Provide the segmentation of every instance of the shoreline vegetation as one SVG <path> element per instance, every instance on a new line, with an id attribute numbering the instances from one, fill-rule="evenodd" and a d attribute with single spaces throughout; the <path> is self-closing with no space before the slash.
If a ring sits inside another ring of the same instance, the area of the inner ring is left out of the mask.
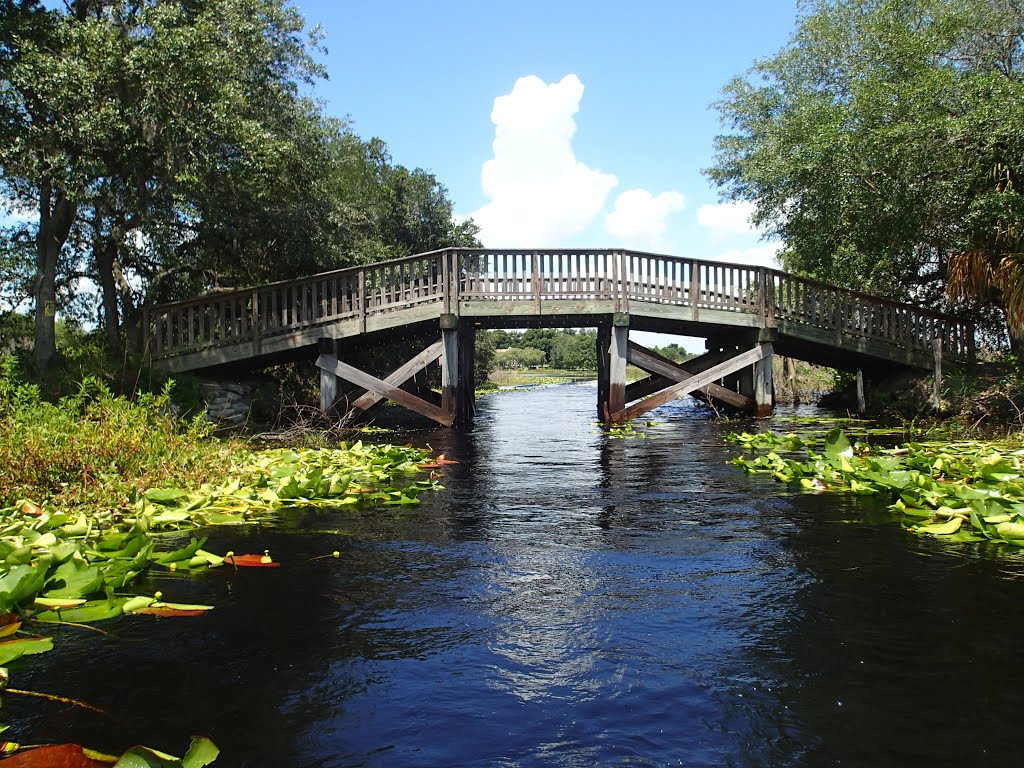
<path id="1" fill-rule="evenodd" d="M 239 525 L 269 517 L 286 508 L 405 507 L 419 504 L 419 495 L 440 489 L 440 471 L 455 462 L 426 449 L 386 444 L 340 443 L 336 447 L 259 449 L 240 437 L 218 438 L 207 420 L 176 415 L 170 382 L 159 392 L 117 396 L 97 378 L 86 377 L 72 394 L 53 400 L 45 398 L 39 385 L 22 380 L 15 358 L 7 358 L 0 367 L 0 692 L 36 696 L 95 710 L 89 703 L 9 687 L 8 665 L 25 656 L 48 652 L 61 642 L 61 627 L 101 622 L 125 615 L 145 614 L 166 617 L 196 617 L 216 607 L 172 602 L 160 592 L 141 595 L 133 585 L 142 574 L 154 570 L 190 574 L 217 567 L 280 567 L 270 553 L 216 553 L 205 550 L 204 535 L 179 544 L 190 530 L 219 525 Z M 4 741 L 0 753 L 11 766 L 50 764 L 201 767 L 214 761 L 219 751 L 210 740 L 198 736 L 182 759 L 137 745 L 117 758 L 70 744 L 28 748 Z"/>

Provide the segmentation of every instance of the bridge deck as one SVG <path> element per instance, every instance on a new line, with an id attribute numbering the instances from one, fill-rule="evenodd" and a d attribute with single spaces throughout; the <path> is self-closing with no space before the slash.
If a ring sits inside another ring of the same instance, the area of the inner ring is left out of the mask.
<path id="1" fill-rule="evenodd" d="M 462 317 L 484 327 L 567 326 L 599 325 L 609 317 L 627 318 L 630 328 L 705 337 L 756 336 L 763 329 L 772 329 L 778 353 L 840 368 L 897 364 L 926 369 L 933 367 L 935 341 L 940 338 L 945 359 L 960 362 L 971 361 L 975 347 L 971 323 L 920 308 L 836 287 L 772 269 L 621 250 L 510 250 L 446 249 L 403 259 L 319 274 L 310 277 L 210 295 L 148 309 L 144 321 L 147 351 L 155 365 L 175 371 L 199 370 L 228 364 L 257 365 L 294 351 L 315 346 L 319 337 L 346 338 L 428 323 L 435 330 L 441 316 Z"/>

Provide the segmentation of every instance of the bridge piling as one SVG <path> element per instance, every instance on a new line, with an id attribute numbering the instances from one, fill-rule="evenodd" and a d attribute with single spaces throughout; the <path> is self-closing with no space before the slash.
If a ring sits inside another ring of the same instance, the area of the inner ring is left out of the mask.
<path id="1" fill-rule="evenodd" d="M 320 409 L 323 414 L 328 414 L 337 402 L 338 394 L 338 377 L 331 371 L 324 368 L 319 368 L 320 390 Z M 323 356 L 338 357 L 337 341 L 332 338 L 323 337 L 318 340 L 318 355 Z"/>
<path id="2" fill-rule="evenodd" d="M 456 395 L 456 425 L 462 428 L 467 427 L 472 421 L 475 415 L 475 355 L 476 327 L 470 323 L 464 321 L 459 324 L 458 334 L 459 338 L 458 373 L 457 379 L 458 383 Z"/>

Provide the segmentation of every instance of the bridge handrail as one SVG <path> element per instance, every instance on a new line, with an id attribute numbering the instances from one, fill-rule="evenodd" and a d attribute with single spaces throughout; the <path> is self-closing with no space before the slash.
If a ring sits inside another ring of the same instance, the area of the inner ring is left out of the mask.
<path id="1" fill-rule="evenodd" d="M 426 303 L 441 303 L 443 312 L 458 314 L 462 302 L 532 300 L 540 312 L 541 302 L 562 299 L 610 303 L 611 311 L 628 313 L 630 302 L 655 302 L 688 307 L 695 322 L 703 309 L 756 314 L 761 326 L 774 326 L 782 319 L 837 333 L 870 338 L 921 352 L 930 350 L 936 337 L 941 337 L 945 354 L 970 360 L 974 344 L 972 324 L 935 311 L 847 289 L 769 268 L 620 249 L 483 249 L 449 248 L 387 261 L 329 271 L 315 275 L 215 293 L 145 309 L 143 320 L 147 346 L 155 359 L 232 343 L 253 342 L 257 349 L 264 338 L 342 319 L 359 318 L 364 329 L 368 317 Z"/>

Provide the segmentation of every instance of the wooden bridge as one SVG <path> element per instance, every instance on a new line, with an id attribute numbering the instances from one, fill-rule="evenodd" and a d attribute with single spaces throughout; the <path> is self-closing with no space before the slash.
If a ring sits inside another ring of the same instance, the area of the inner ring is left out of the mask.
<path id="1" fill-rule="evenodd" d="M 151 307 L 144 317 L 145 348 L 153 364 L 176 372 L 262 366 L 315 354 L 321 373 L 321 405 L 326 409 L 335 405 L 338 376 L 367 391 L 349 405 L 363 411 L 386 397 L 446 425 L 468 421 L 473 411 L 473 346 L 477 328 L 597 327 L 599 367 L 598 410 L 605 422 L 624 422 L 683 394 L 696 393 L 766 416 L 772 408 L 771 360 L 773 353 L 859 373 L 884 373 L 896 367 L 941 371 L 941 362 L 971 363 L 974 352 L 973 326 L 948 316 L 765 268 L 622 250 L 508 250 L 446 249 L 416 256 Z M 344 363 L 345 351 L 361 345 L 383 343 L 397 335 L 424 337 L 427 347 L 386 377 Z M 680 366 L 629 340 L 630 329 L 705 337 L 708 353 Z M 414 375 L 439 359 L 443 389 L 439 398 L 410 384 Z M 651 375 L 626 386 L 626 363 L 640 367 Z"/>

